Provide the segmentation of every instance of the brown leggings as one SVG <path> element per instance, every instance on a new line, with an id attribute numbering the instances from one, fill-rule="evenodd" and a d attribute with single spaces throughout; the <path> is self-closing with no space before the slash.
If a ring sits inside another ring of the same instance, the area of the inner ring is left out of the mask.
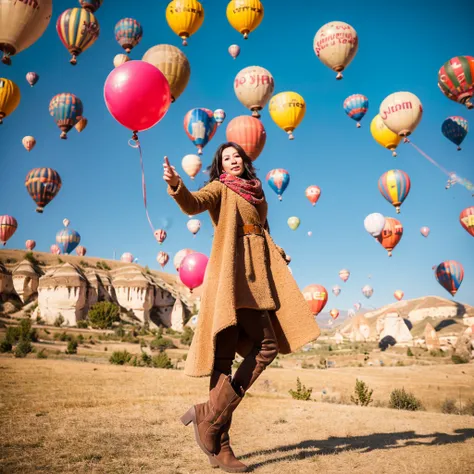
<path id="1" fill-rule="evenodd" d="M 235 387 L 241 386 L 246 392 L 258 377 L 275 358 L 278 353 L 278 345 L 269 314 L 267 311 L 248 309 L 239 309 L 237 312 L 237 325 L 231 326 L 218 333 L 216 341 L 216 347 L 214 365 L 214 370 L 229 375 L 232 373 L 232 366 L 234 359 L 239 335 L 243 331 L 253 342 L 253 347 L 250 352 L 244 359 L 234 375 L 232 383 Z M 211 390 L 213 383 L 215 377 L 211 377 Z"/>

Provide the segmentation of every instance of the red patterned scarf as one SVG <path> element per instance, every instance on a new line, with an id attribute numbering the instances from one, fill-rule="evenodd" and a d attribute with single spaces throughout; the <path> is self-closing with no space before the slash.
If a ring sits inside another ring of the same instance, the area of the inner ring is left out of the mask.
<path id="1" fill-rule="evenodd" d="M 251 204 L 256 205 L 263 203 L 265 199 L 263 192 L 261 181 L 257 178 L 249 180 L 225 173 L 220 175 L 219 181 L 238 194 Z"/>

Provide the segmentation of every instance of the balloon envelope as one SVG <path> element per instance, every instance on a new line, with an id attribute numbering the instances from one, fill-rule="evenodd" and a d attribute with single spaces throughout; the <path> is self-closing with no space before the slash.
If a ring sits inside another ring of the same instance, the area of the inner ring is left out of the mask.
<path id="1" fill-rule="evenodd" d="M 228 142 L 236 143 L 241 146 L 252 161 L 256 160 L 264 148 L 266 141 L 266 131 L 261 121 L 256 118 L 249 116 L 240 116 L 231 120 L 228 124 L 226 130 L 226 138 Z"/>
<path id="2" fill-rule="evenodd" d="M 319 199 L 321 194 L 321 190 L 318 186 L 312 185 L 305 190 L 305 194 L 307 198 L 311 203 L 314 207 L 315 205 Z"/>
<path id="3" fill-rule="evenodd" d="M 179 271 L 180 266 L 184 257 L 193 253 L 194 253 L 194 250 L 188 249 L 183 249 L 179 251 L 178 251 L 175 256 L 173 260 L 173 264 L 176 270 Z"/>
<path id="4" fill-rule="evenodd" d="M 234 79 L 234 91 L 238 99 L 244 106 L 252 111 L 252 117 L 260 118 L 259 110 L 263 109 L 270 99 L 274 90 L 274 79 L 269 71 L 259 66 L 251 66 L 241 70 Z"/>
<path id="5" fill-rule="evenodd" d="M 204 20 L 204 8 L 198 0 L 172 0 L 168 5 L 166 9 L 166 19 L 169 26 L 182 40 L 183 46 L 187 46 L 187 38 L 196 33 L 201 26 Z"/>
<path id="6" fill-rule="evenodd" d="M 311 284 L 303 289 L 303 295 L 305 299 L 308 303 L 311 311 L 314 316 L 318 315 L 322 311 L 326 304 L 328 299 L 328 295 L 327 291 L 324 286 L 316 284 Z"/>
<path id="7" fill-rule="evenodd" d="M 60 190 L 62 185 L 61 179 L 57 171 L 50 168 L 34 168 L 26 175 L 25 184 L 26 188 L 29 194 L 38 206 L 35 212 L 42 213 L 45 206 L 51 202 Z"/>
<path id="8" fill-rule="evenodd" d="M 342 291 L 340 287 L 337 285 L 335 286 L 333 286 L 332 291 L 335 296 L 338 296 L 341 292 Z"/>
<path id="9" fill-rule="evenodd" d="M 297 217 L 294 216 L 289 218 L 288 219 L 287 223 L 291 230 L 295 230 L 299 227 L 300 223 L 300 219 Z"/>
<path id="10" fill-rule="evenodd" d="M 22 143 L 24 147 L 28 152 L 32 150 L 36 144 L 36 141 L 34 137 L 32 136 L 26 136 L 22 139 Z"/>
<path id="11" fill-rule="evenodd" d="M 115 27 L 114 31 L 116 40 L 123 49 L 128 53 L 141 41 L 143 35 L 143 31 L 142 27 L 138 21 L 132 18 L 125 18 L 118 21 Z"/>
<path id="12" fill-rule="evenodd" d="M 266 180 L 271 189 L 277 194 L 280 201 L 282 200 L 282 195 L 287 187 L 290 181 L 290 176 L 287 170 L 281 169 L 274 169 L 269 172 L 266 177 Z"/>
<path id="13" fill-rule="evenodd" d="M 386 148 L 392 151 L 392 156 L 397 157 L 396 149 L 402 138 L 387 127 L 384 123 L 382 119 L 378 113 L 371 122 L 370 129 L 372 136 L 377 143 Z"/>
<path id="14" fill-rule="evenodd" d="M 114 58 L 113 63 L 115 68 L 131 60 L 129 56 L 125 54 L 117 54 Z"/>
<path id="15" fill-rule="evenodd" d="M 87 249 L 84 247 L 79 245 L 79 246 L 76 247 L 76 254 L 81 257 L 85 256 L 87 252 Z"/>
<path id="16" fill-rule="evenodd" d="M 187 136 L 193 143 L 197 147 L 199 156 L 202 154 L 202 150 L 213 137 L 217 129 L 217 123 L 214 117 L 214 114 L 211 110 L 203 108 L 196 108 L 191 110 L 185 115 L 184 122 L 184 128 Z"/>
<path id="17" fill-rule="evenodd" d="M 4 246 L 6 243 L 12 236 L 16 232 L 18 225 L 17 221 L 14 217 L 7 215 L 0 215 L 0 241 Z"/>
<path id="18" fill-rule="evenodd" d="M 26 250 L 32 251 L 36 246 L 36 242 L 33 240 L 27 240 L 25 244 L 25 247 L 28 249 Z"/>
<path id="19" fill-rule="evenodd" d="M 435 274 L 436 278 L 440 285 L 444 287 L 453 297 L 456 294 L 463 280 L 464 276 L 464 269 L 462 264 L 456 261 L 452 260 L 447 261 L 443 262 L 436 267 Z"/>
<path id="20" fill-rule="evenodd" d="M 474 205 L 463 210 L 460 214 L 459 219 L 462 226 L 470 235 L 474 237 Z"/>
<path id="21" fill-rule="evenodd" d="M 442 134 L 452 142 L 458 146 L 457 150 L 461 150 L 460 146 L 463 141 L 468 133 L 468 121 L 462 117 L 457 116 L 453 116 L 447 118 L 442 125 Z"/>
<path id="22" fill-rule="evenodd" d="M 187 223 L 187 227 L 190 232 L 194 235 L 196 235 L 199 231 L 201 227 L 201 222 L 197 219 L 190 219 Z"/>
<path id="23" fill-rule="evenodd" d="M 378 213 L 372 213 L 365 218 L 364 222 L 364 226 L 367 232 L 374 237 L 378 237 L 382 232 L 385 225 L 385 218 L 382 214 Z"/>
<path id="24" fill-rule="evenodd" d="M 427 238 L 430 232 L 430 228 L 425 226 L 420 229 L 421 234 L 426 238 L 426 236 Z"/>
<path id="25" fill-rule="evenodd" d="M 440 69 L 438 73 L 438 86 L 443 94 L 450 99 L 465 105 L 469 109 L 473 108 L 472 98 L 474 93 L 474 57 L 470 56 L 459 56 L 451 59 L 444 64 Z"/>
<path id="26" fill-rule="evenodd" d="M 157 256 L 157 261 L 163 269 L 165 267 L 169 260 L 169 256 L 166 252 L 160 251 Z"/>
<path id="27" fill-rule="evenodd" d="M 201 158 L 197 155 L 190 154 L 183 157 L 182 162 L 182 168 L 191 179 L 194 179 L 195 177 L 200 171 L 202 167 L 202 163 Z"/>
<path id="28" fill-rule="evenodd" d="M 368 285 L 367 285 L 362 288 L 362 293 L 363 293 L 365 297 L 369 299 L 373 294 L 374 291 L 372 287 Z"/>
<path id="29" fill-rule="evenodd" d="M 260 24 L 264 16 L 264 7 L 260 0 L 232 0 L 227 4 L 226 14 L 229 22 L 233 28 L 243 35 L 244 39 L 247 39 L 250 32 L 254 31 Z"/>
<path id="30" fill-rule="evenodd" d="M 357 122 L 357 126 L 360 127 L 360 122 L 367 112 L 368 110 L 369 102 L 367 97 L 361 94 L 355 94 L 346 98 L 343 104 L 343 108 L 348 116 Z"/>
<path id="31" fill-rule="evenodd" d="M 0 126 L 3 122 L 3 119 L 12 113 L 16 109 L 20 102 L 21 96 L 20 90 L 16 84 L 12 81 L 8 79 L 0 77 Z"/>
<path id="32" fill-rule="evenodd" d="M 416 95 L 409 92 L 397 92 L 386 97 L 380 106 L 379 113 L 385 125 L 391 130 L 401 136 L 405 137 L 410 135 L 416 128 L 421 120 L 423 112 L 422 104 Z"/>
<path id="33" fill-rule="evenodd" d="M 39 75 L 37 73 L 33 72 L 28 72 L 26 75 L 26 79 L 27 81 L 30 85 L 32 87 L 37 83 L 39 79 Z"/>
<path id="34" fill-rule="evenodd" d="M 235 59 L 239 56 L 240 52 L 240 48 L 239 46 L 234 44 L 234 45 L 229 46 L 228 51 L 232 58 Z"/>
<path id="35" fill-rule="evenodd" d="M 306 104 L 302 96 L 294 92 L 288 91 L 277 94 L 271 98 L 269 105 L 269 112 L 271 117 L 276 124 L 287 133 L 290 140 L 294 140 L 293 132 L 298 126 L 304 118 L 306 111 Z"/>
<path id="36" fill-rule="evenodd" d="M 345 282 L 349 279 L 350 273 L 350 271 L 346 269 L 343 269 L 339 271 L 339 277 Z"/>
<path id="37" fill-rule="evenodd" d="M 408 174 L 400 170 L 390 170 L 385 173 L 379 178 L 378 185 L 379 190 L 383 197 L 396 208 L 396 212 L 400 214 L 400 207 L 410 192 L 411 182 Z"/>
<path id="38" fill-rule="evenodd" d="M 56 242 L 60 249 L 63 254 L 69 254 L 77 247 L 80 242 L 81 238 L 80 234 L 76 231 L 70 228 L 66 228 L 56 233 Z"/>
<path id="39" fill-rule="evenodd" d="M 390 258 L 392 255 L 392 250 L 397 246 L 401 239 L 403 234 L 403 226 L 400 221 L 394 218 L 386 217 L 384 229 L 377 239 L 381 244 L 387 251 Z"/>
<path id="40" fill-rule="evenodd" d="M 203 283 L 206 269 L 209 260 L 207 256 L 201 253 L 196 252 L 184 257 L 179 268 L 179 275 L 180 279 L 191 291 L 199 286 Z"/>
<path id="41" fill-rule="evenodd" d="M 155 238 L 159 244 L 162 244 L 165 240 L 167 238 L 167 234 L 165 230 L 161 229 L 157 229 L 154 233 Z"/>
<path id="42" fill-rule="evenodd" d="M 123 254 L 122 255 L 120 260 L 125 263 L 132 263 L 134 259 L 133 255 L 131 253 L 127 252 Z"/>
<path id="43" fill-rule="evenodd" d="M 404 296 L 404 292 L 401 290 L 397 290 L 394 292 L 394 296 L 399 302 Z"/>

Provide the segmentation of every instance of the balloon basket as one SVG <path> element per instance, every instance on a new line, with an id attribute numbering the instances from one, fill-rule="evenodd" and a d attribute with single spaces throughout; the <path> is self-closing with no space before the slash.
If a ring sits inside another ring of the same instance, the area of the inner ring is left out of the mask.
<path id="1" fill-rule="evenodd" d="M 282 200 L 282 196 L 279 195 L 278 198 L 281 203 Z"/>
<path id="2" fill-rule="evenodd" d="M 77 60 L 76 55 L 73 55 L 71 59 L 70 60 L 70 64 L 74 66 L 77 64 Z"/>
<path id="3" fill-rule="evenodd" d="M 392 156 L 395 157 L 397 157 L 397 155 L 396 151 L 393 150 L 392 152 Z"/>
<path id="4" fill-rule="evenodd" d="M 457 151 L 461 151 L 461 147 L 459 145 L 457 148 Z"/>
<path id="5" fill-rule="evenodd" d="M 5 54 L 2 58 L 2 63 L 8 66 L 11 66 L 12 63 L 10 57 L 6 55 Z"/>
<path id="6" fill-rule="evenodd" d="M 342 80 L 343 78 L 343 76 L 341 72 L 338 72 L 337 77 L 336 75 L 336 80 Z"/>
<path id="7" fill-rule="evenodd" d="M 259 118 L 261 118 L 261 116 L 258 109 L 252 109 L 252 117 Z"/>
<path id="8" fill-rule="evenodd" d="M 357 128 L 361 128 L 361 125 L 358 121 L 356 125 Z"/>
<path id="9" fill-rule="evenodd" d="M 288 139 L 290 140 L 294 140 L 294 136 L 292 132 L 293 131 L 287 131 L 288 135 Z"/>
<path id="10" fill-rule="evenodd" d="M 64 140 L 67 140 L 67 134 L 64 130 L 60 135 L 60 138 Z"/>
<path id="11" fill-rule="evenodd" d="M 37 213 L 41 213 L 42 214 L 44 209 L 41 207 L 37 207 L 36 210 Z"/>

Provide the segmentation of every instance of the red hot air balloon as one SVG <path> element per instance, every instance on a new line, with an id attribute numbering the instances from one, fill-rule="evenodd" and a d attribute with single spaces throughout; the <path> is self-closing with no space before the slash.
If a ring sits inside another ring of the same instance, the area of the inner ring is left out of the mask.
<path id="1" fill-rule="evenodd" d="M 459 219 L 462 226 L 471 236 L 474 236 L 474 205 L 463 210 L 460 215 Z"/>
<path id="2" fill-rule="evenodd" d="M 454 101 L 463 104 L 469 109 L 473 108 L 472 98 L 474 93 L 474 57 L 468 56 L 459 56 L 451 59 L 442 66 L 438 73 L 438 85 L 441 91 L 445 96 Z"/>
<path id="3" fill-rule="evenodd" d="M 7 242 L 17 230 L 18 224 L 15 218 L 11 216 L 7 215 L 2 215 L 0 218 L 0 242 L 5 246 Z"/>
<path id="4" fill-rule="evenodd" d="M 435 270 L 435 274 L 436 278 L 440 285 L 448 291 L 454 297 L 458 290 L 463 280 L 464 274 L 464 270 L 462 264 L 456 261 L 452 260 L 448 260 L 438 265 Z"/>
<path id="5" fill-rule="evenodd" d="M 33 168 L 27 175 L 25 181 L 25 185 L 29 194 L 38 206 L 35 212 L 42 213 L 46 205 L 53 200 L 61 188 L 62 183 L 59 174 L 54 170 L 50 168 Z"/>
<path id="6" fill-rule="evenodd" d="M 315 284 L 311 284 L 304 288 L 302 293 L 305 299 L 308 303 L 311 311 L 314 316 L 318 315 L 322 311 L 326 304 L 328 300 L 328 293 L 326 289 L 321 285 Z"/>
<path id="7" fill-rule="evenodd" d="M 394 292 L 394 296 L 399 302 L 404 296 L 404 292 L 401 290 L 397 290 Z"/>
<path id="8" fill-rule="evenodd" d="M 167 236 L 167 234 L 165 230 L 159 229 L 154 232 L 155 239 L 159 242 L 157 243 L 162 244 L 165 240 Z"/>
<path id="9" fill-rule="evenodd" d="M 88 250 L 84 247 L 79 245 L 80 246 L 77 246 L 75 250 L 76 250 L 76 254 L 80 257 L 82 257 L 86 255 L 87 251 Z"/>
<path id="10" fill-rule="evenodd" d="M 50 252 L 55 255 L 59 255 L 61 254 L 61 250 L 59 246 L 56 244 L 52 244 L 50 248 Z"/>
<path id="11" fill-rule="evenodd" d="M 36 242 L 33 240 L 27 240 L 25 244 L 26 249 L 30 251 L 32 251 L 36 246 Z"/>
<path id="12" fill-rule="evenodd" d="M 392 250 L 397 246 L 400 241 L 403 234 L 403 225 L 396 218 L 386 217 L 384 229 L 377 239 L 381 244 L 387 251 L 390 258 L 392 255 Z"/>
<path id="13" fill-rule="evenodd" d="M 157 261 L 161 266 L 163 268 L 165 267 L 169 260 L 169 256 L 166 252 L 160 251 L 157 256 Z"/>
<path id="14" fill-rule="evenodd" d="M 314 185 L 310 185 L 306 190 L 305 193 L 306 196 L 313 206 L 315 206 L 315 205 L 319 199 L 321 194 L 321 190 L 318 186 Z"/>
<path id="15" fill-rule="evenodd" d="M 253 161 L 256 160 L 261 153 L 266 143 L 266 131 L 261 121 L 251 116 L 240 116 L 231 120 L 227 125 L 226 134 L 227 141 L 239 144 Z"/>
<path id="16" fill-rule="evenodd" d="M 331 309 L 330 313 L 330 317 L 331 316 L 333 320 L 337 319 L 340 313 L 339 310 L 334 308 L 335 309 Z"/>

